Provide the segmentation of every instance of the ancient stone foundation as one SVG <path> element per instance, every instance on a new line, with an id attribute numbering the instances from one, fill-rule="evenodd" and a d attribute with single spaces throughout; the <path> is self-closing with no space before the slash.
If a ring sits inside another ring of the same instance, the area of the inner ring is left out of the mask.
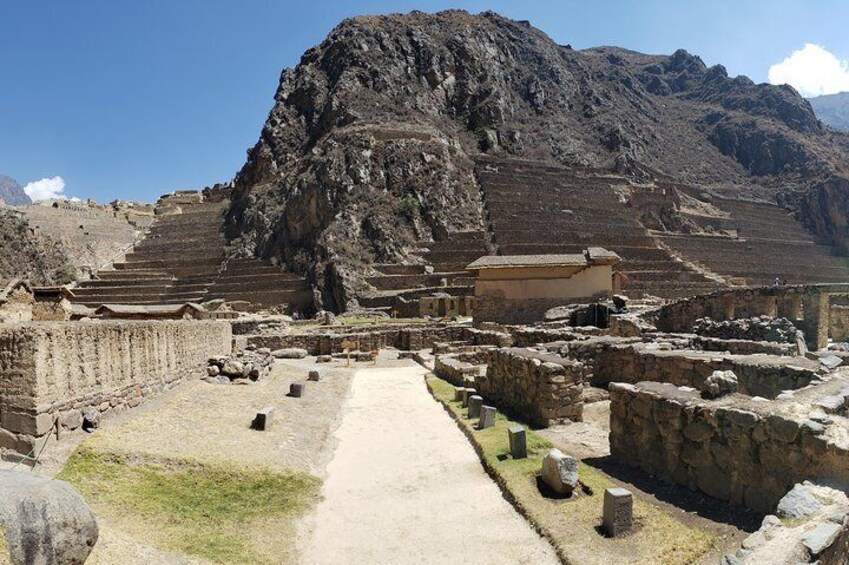
<path id="1" fill-rule="evenodd" d="M 503 348 L 491 352 L 486 376 L 479 376 L 476 381 L 476 388 L 486 399 L 507 411 L 520 415 L 531 424 L 544 427 L 569 420 L 581 422 L 583 411 L 581 396 L 585 374 L 584 364 L 554 355 L 518 348 Z"/>
<path id="2" fill-rule="evenodd" d="M 0 448 L 28 453 L 39 439 L 54 430 L 54 421 L 58 418 L 60 428 L 74 429 L 82 424 L 82 412 L 89 407 L 101 412 L 134 406 L 190 377 L 202 375 L 200 370 L 208 358 L 228 354 L 232 337 L 229 323 L 213 321 L 157 321 L 121 322 L 104 321 L 95 323 L 29 323 L 17 325 L 0 325 Z"/>
<path id="3" fill-rule="evenodd" d="M 716 401 L 702 400 L 696 391 L 682 389 L 667 383 L 643 382 L 635 385 L 616 383 L 610 385 L 611 415 L 610 447 L 612 456 L 619 461 L 725 501 L 743 505 L 760 512 L 771 512 L 782 496 L 798 482 L 805 480 L 819 480 L 836 485 L 849 485 L 849 446 L 840 434 L 834 435 L 840 416 L 820 416 L 798 415 L 790 406 L 775 402 L 747 402 L 744 396 L 735 394 Z"/>

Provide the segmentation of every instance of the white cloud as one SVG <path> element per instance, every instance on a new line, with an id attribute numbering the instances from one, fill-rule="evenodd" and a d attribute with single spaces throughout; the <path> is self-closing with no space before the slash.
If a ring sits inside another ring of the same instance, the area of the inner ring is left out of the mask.
<path id="1" fill-rule="evenodd" d="M 65 182 L 61 176 L 57 176 L 50 178 L 43 178 L 37 181 L 31 182 L 24 186 L 23 190 L 33 201 L 37 201 L 49 199 L 67 199 L 68 197 L 64 194 Z"/>
<path id="2" fill-rule="evenodd" d="M 849 61 L 841 60 L 822 46 L 810 43 L 806 43 L 802 49 L 795 51 L 781 62 L 771 66 L 768 73 L 769 82 L 773 84 L 789 84 L 806 97 L 849 91 Z"/>

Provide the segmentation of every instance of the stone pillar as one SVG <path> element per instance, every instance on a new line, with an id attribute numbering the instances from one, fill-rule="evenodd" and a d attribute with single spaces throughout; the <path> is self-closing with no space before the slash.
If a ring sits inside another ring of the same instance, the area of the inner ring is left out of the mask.
<path id="1" fill-rule="evenodd" d="M 604 491 L 603 510 L 603 528 L 607 534 L 612 537 L 618 536 L 630 530 L 632 526 L 633 497 L 631 492 L 623 488 L 609 488 Z"/>
<path id="2" fill-rule="evenodd" d="M 521 459 L 527 457 L 526 432 L 524 428 L 520 425 L 515 425 L 508 428 L 508 437 L 511 454 L 514 459 Z"/>
<path id="3" fill-rule="evenodd" d="M 479 418 L 481 410 L 482 404 L 482 397 L 478 395 L 473 395 L 468 398 L 468 409 L 467 418 L 472 419 Z"/>
<path id="4" fill-rule="evenodd" d="M 496 408 L 491 406 L 482 406 L 480 412 L 480 417 L 478 425 L 478 429 L 485 429 L 494 426 L 495 420 Z"/>
<path id="5" fill-rule="evenodd" d="M 251 425 L 252 430 L 265 431 L 270 428 L 275 410 L 273 407 L 265 407 L 257 413 Z"/>
<path id="6" fill-rule="evenodd" d="M 808 346 L 812 350 L 818 350 L 823 348 L 827 345 L 829 326 L 829 295 L 815 290 L 810 290 L 803 298 L 803 317 L 802 327 Z"/>

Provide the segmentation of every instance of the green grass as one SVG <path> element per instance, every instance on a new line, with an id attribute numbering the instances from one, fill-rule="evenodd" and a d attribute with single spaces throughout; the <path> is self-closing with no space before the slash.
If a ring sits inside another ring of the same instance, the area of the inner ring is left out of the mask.
<path id="1" fill-rule="evenodd" d="M 280 553 L 285 554 L 292 548 L 280 547 L 276 556 L 258 548 L 251 538 L 253 528 L 260 530 L 269 523 L 285 528 L 317 499 L 320 481 L 308 474 L 221 464 L 203 464 L 186 460 L 150 461 L 131 461 L 119 455 L 97 451 L 83 443 L 72 456 L 58 477 L 75 485 L 96 512 L 166 548 L 219 563 L 280 563 Z M 279 530 L 269 545 L 274 546 L 292 537 Z"/>
<path id="2" fill-rule="evenodd" d="M 518 423 L 498 413 L 493 427 L 478 431 L 458 401 L 454 401 L 454 386 L 432 375 L 427 382 L 433 396 L 451 411 L 477 447 L 487 469 L 519 510 L 544 533 L 567 562 L 586 563 L 650 563 L 664 565 L 681 565 L 695 562 L 715 545 L 717 536 L 687 525 L 673 518 L 662 510 L 635 497 L 634 502 L 635 531 L 629 535 L 614 539 L 602 537 L 595 529 L 600 525 L 604 489 L 616 486 L 607 476 L 579 461 L 579 479 L 594 492 L 593 496 L 581 495 L 569 500 L 550 500 L 540 494 L 536 480 L 544 456 L 552 446 L 551 442 L 526 427 L 528 458 L 515 460 L 510 457 L 507 428 Z"/>

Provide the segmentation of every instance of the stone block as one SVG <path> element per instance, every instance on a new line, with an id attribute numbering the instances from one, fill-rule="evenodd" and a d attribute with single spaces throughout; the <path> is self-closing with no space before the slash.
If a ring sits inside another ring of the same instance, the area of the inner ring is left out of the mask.
<path id="1" fill-rule="evenodd" d="M 570 496 L 578 484 L 578 467 L 577 462 L 573 457 L 565 455 L 559 449 L 551 449 L 542 461 L 541 477 L 545 484 L 556 493 L 563 495 Z"/>
<path id="2" fill-rule="evenodd" d="M 608 536 L 615 537 L 627 532 L 631 529 L 633 522 L 633 497 L 631 492 L 623 488 L 607 488 L 604 493 L 603 508 L 603 528 Z"/>
<path id="3" fill-rule="evenodd" d="M 317 370 L 310 370 L 308 376 L 308 380 L 311 381 L 316 382 L 320 381 L 321 377 L 321 373 Z"/>
<path id="4" fill-rule="evenodd" d="M 524 428 L 519 425 L 508 427 L 508 436 L 511 455 L 515 459 L 527 458 L 526 432 Z"/>
<path id="5" fill-rule="evenodd" d="M 468 400 L 468 409 L 467 418 L 472 419 L 479 418 L 481 411 L 483 398 L 478 395 L 471 395 Z"/>
<path id="6" fill-rule="evenodd" d="M 290 384 L 290 389 L 289 396 L 299 398 L 303 396 L 305 389 L 305 383 L 296 382 Z"/>
<path id="7" fill-rule="evenodd" d="M 491 406 L 487 406 L 483 405 L 485 406 L 481 406 L 480 413 L 480 417 L 478 425 L 478 429 L 482 430 L 494 426 L 495 422 L 496 408 Z"/>
<path id="8" fill-rule="evenodd" d="M 275 410 L 273 407 L 265 407 L 257 413 L 251 425 L 252 430 L 265 431 L 269 429 L 272 423 Z"/>
<path id="9" fill-rule="evenodd" d="M 475 395 L 476 391 L 472 388 L 465 388 L 463 393 L 462 400 L 462 407 L 467 409 L 468 405 L 468 401 L 469 397 Z"/>
<path id="10" fill-rule="evenodd" d="M 834 523 L 821 523 L 805 534 L 802 540 L 803 545 L 808 549 L 811 558 L 816 558 L 833 544 L 842 530 L 842 526 Z"/>
<path id="11" fill-rule="evenodd" d="M 466 387 L 455 387 L 454 392 L 455 392 L 454 396 L 454 400 L 462 402 Z"/>

